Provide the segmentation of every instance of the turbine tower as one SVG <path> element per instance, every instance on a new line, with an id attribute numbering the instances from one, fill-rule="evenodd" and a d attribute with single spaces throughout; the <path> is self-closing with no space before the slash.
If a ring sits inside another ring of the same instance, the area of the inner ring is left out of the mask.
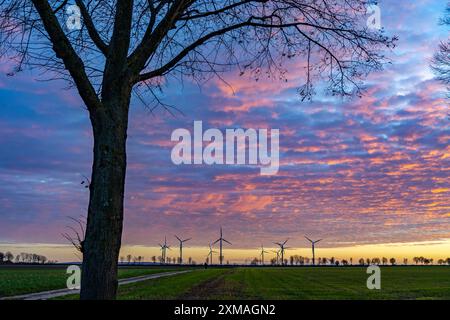
<path id="1" fill-rule="evenodd" d="M 279 247 L 280 245 L 281 260 L 281 264 L 284 265 L 284 253 L 285 249 L 287 249 L 287 247 L 285 247 L 285 245 L 289 239 L 287 239 L 282 243 L 275 242 Z"/>
<path id="2" fill-rule="evenodd" d="M 161 258 L 163 259 L 161 259 L 163 263 L 166 263 L 166 251 L 167 249 L 171 250 L 169 246 L 167 244 L 167 240 L 165 235 L 164 245 L 160 244 L 159 244 L 161 248 Z"/>
<path id="3" fill-rule="evenodd" d="M 312 246 L 312 250 L 313 258 L 312 256 L 313 265 L 315 265 L 315 244 L 322 240 L 323 239 L 321 239 L 314 241 L 309 238 L 305 236 L 306 239 L 311 242 Z"/>
<path id="4" fill-rule="evenodd" d="M 209 247 L 209 252 L 207 256 L 207 259 L 209 259 L 209 262 L 212 266 L 213 257 L 213 253 L 215 253 L 217 252 L 212 249 L 212 245 L 210 242 Z"/>
<path id="5" fill-rule="evenodd" d="M 276 264 L 280 263 L 279 262 L 279 256 L 280 250 L 270 250 L 276 254 Z"/>
<path id="6" fill-rule="evenodd" d="M 219 242 L 219 244 L 220 250 L 219 248 L 220 253 L 219 260 L 221 266 L 223 263 L 223 241 L 231 245 L 231 243 L 225 239 L 223 238 L 222 227 L 220 227 L 220 238 L 216 240 L 213 244 Z"/>
<path id="7" fill-rule="evenodd" d="M 180 264 L 183 264 L 183 243 L 188 241 L 192 239 L 193 238 L 183 239 L 185 240 L 180 239 L 176 234 L 175 236 L 179 242 L 179 250 L 180 254 L 179 258 Z"/>
<path id="8" fill-rule="evenodd" d="M 260 255 L 261 253 L 261 259 L 262 257 L 261 262 L 263 266 L 264 264 L 264 253 L 268 253 L 269 252 L 265 251 L 263 246 L 261 243 L 261 251 Z"/>

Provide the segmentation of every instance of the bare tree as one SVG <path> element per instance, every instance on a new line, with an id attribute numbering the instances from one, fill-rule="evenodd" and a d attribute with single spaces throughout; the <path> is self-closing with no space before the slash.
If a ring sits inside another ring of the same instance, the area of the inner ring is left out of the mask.
<path id="1" fill-rule="evenodd" d="M 440 43 L 438 50 L 435 54 L 433 58 L 431 63 L 431 67 L 437 78 L 439 80 L 443 83 L 448 87 L 449 95 L 450 93 L 450 38 Z M 450 26 L 450 2 L 448 2 L 444 17 L 441 19 L 440 24 L 446 26 Z"/>
<path id="2" fill-rule="evenodd" d="M 7 262 L 12 262 L 13 258 L 14 260 L 14 255 L 9 251 L 5 253 L 4 258 L 6 261 Z"/>
<path id="3" fill-rule="evenodd" d="M 51 78 L 65 79 L 76 88 L 89 113 L 94 137 L 94 158 L 89 188 L 90 192 L 81 284 L 81 299 L 114 299 L 117 291 L 117 264 L 122 235 L 124 189 L 126 166 L 126 142 L 130 101 L 133 94 L 148 107 L 162 106 L 172 113 L 171 107 L 165 104 L 158 93 L 164 78 L 170 77 L 181 80 L 190 78 L 201 83 L 222 72 L 233 69 L 258 79 L 262 77 L 285 80 L 286 62 L 298 57 L 304 60 L 305 83 L 298 90 L 303 99 L 311 98 L 316 80 L 325 79 L 328 84 L 327 91 L 334 95 L 349 95 L 360 94 L 361 82 L 369 72 L 380 69 L 386 60 L 381 50 L 394 46 L 395 38 L 386 37 L 381 31 L 369 30 L 366 25 L 366 0 L 130 0 L 76 1 L 82 20 L 81 27 L 73 29 L 74 24 L 66 23 L 78 19 L 67 13 L 68 0 L 0 0 L 0 35 L 2 54 L 16 61 L 17 65 L 12 75 L 27 66 L 43 68 Z"/>
<path id="4" fill-rule="evenodd" d="M 81 254 L 81 257 L 76 254 L 79 258 L 83 259 L 84 250 L 85 236 L 85 226 L 84 217 L 79 218 L 67 217 L 76 225 L 74 226 L 69 225 L 65 227 L 70 231 L 65 233 L 62 233 L 62 235 L 66 240 L 70 242 L 77 252 Z"/>

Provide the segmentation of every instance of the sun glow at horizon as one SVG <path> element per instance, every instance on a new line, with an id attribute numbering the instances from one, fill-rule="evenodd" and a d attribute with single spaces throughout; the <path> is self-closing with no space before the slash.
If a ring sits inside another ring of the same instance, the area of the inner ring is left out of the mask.
<path id="1" fill-rule="evenodd" d="M 444 239 L 440 241 L 431 241 L 403 243 L 368 244 L 339 247 L 316 246 L 316 258 L 323 257 L 329 258 L 333 257 L 338 260 L 353 258 L 353 264 L 358 264 L 359 258 L 380 258 L 385 257 L 389 259 L 393 257 L 397 260 L 396 264 L 403 264 L 403 258 L 407 258 L 409 265 L 413 263 L 412 257 L 419 256 L 434 259 L 434 265 L 440 259 L 445 259 L 450 257 L 450 239 Z M 62 244 L 26 244 L 0 243 L 0 251 L 4 252 L 11 251 L 15 256 L 21 252 L 27 252 L 45 255 L 51 260 L 56 260 L 61 263 L 66 262 L 76 262 L 80 260 L 75 254 L 75 250 L 70 245 Z M 260 248 L 233 248 L 231 245 L 224 248 L 224 263 L 249 263 L 252 259 L 256 258 L 260 259 Z M 123 245 L 119 255 L 125 258 L 129 253 L 134 257 L 143 256 L 145 262 L 151 262 L 154 255 L 157 260 L 160 253 L 159 248 L 154 246 L 134 245 Z M 208 247 L 192 246 L 185 245 L 183 249 L 183 258 L 186 262 L 190 256 L 197 264 L 205 262 L 209 249 Z M 289 260 L 289 256 L 298 255 L 311 258 L 311 248 L 306 246 L 287 249 L 285 253 L 285 259 Z M 263 248 L 269 252 L 265 254 L 265 260 L 266 264 L 270 264 L 270 259 L 277 255 L 272 251 L 277 250 L 277 247 L 272 245 Z M 166 255 L 171 258 L 178 258 L 178 246 L 173 244 Z M 213 256 L 213 263 L 218 264 L 218 248 L 214 247 L 217 252 Z"/>

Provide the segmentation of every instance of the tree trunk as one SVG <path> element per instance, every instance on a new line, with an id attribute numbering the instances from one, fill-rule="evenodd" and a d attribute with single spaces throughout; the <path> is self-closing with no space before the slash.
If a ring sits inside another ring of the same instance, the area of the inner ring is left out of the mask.
<path id="1" fill-rule="evenodd" d="M 118 257 L 121 245 L 121 240 L 123 221 L 123 210 L 126 164 L 126 142 L 130 93 L 122 90 L 113 96 L 108 97 L 102 101 L 103 107 L 90 114 L 93 129 L 94 143 L 94 154 L 86 232 L 84 247 L 80 299 L 115 299 L 118 285 L 117 274 Z"/>

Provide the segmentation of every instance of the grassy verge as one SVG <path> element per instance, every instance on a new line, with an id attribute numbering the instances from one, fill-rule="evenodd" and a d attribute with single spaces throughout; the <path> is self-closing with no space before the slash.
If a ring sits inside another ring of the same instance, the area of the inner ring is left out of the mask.
<path id="1" fill-rule="evenodd" d="M 65 288 L 68 275 L 66 273 L 66 268 L 45 268 L 39 267 L 35 268 L 31 267 L 29 268 L 16 268 L 0 269 L 0 297 L 11 296 L 57 289 Z M 168 269 L 160 268 L 130 268 L 119 268 L 119 278 L 126 278 L 162 272 L 180 270 L 173 268 Z"/>

